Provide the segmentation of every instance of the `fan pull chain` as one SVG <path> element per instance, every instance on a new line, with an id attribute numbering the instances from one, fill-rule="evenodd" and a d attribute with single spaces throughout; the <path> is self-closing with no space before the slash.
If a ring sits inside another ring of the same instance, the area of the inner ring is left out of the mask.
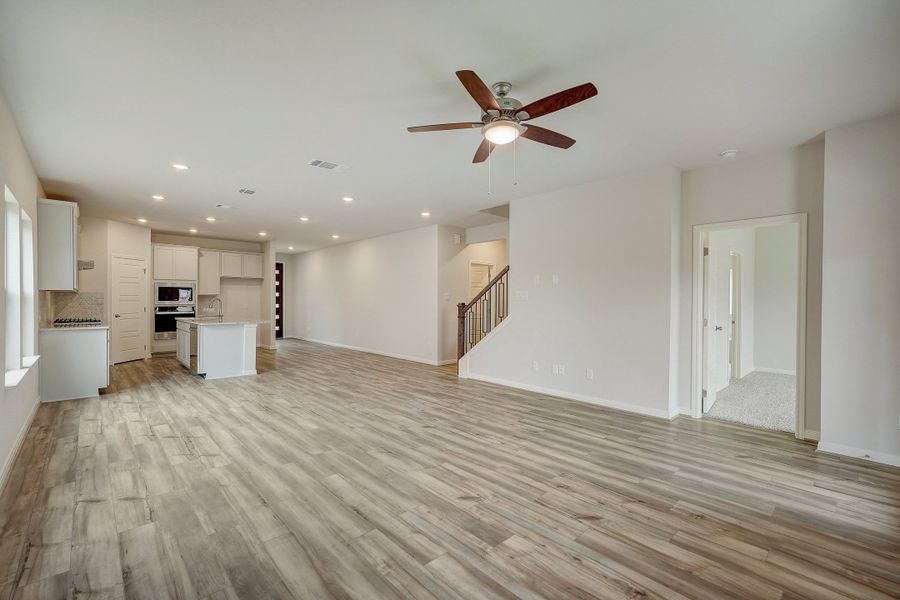
<path id="1" fill-rule="evenodd" d="M 490 142 L 489 142 L 488 165 L 489 172 L 488 191 L 488 195 L 491 196 L 492 194 L 492 185 L 491 164 L 492 146 Z"/>
<path id="2" fill-rule="evenodd" d="M 513 186 L 517 186 L 517 156 L 516 152 L 517 142 L 518 137 L 513 140 L 513 152 L 514 156 L 513 167 Z"/>

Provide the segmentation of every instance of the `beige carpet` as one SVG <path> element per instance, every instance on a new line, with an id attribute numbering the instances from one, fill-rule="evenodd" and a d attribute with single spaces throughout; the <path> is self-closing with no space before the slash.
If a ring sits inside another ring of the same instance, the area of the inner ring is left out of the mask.
<path id="1" fill-rule="evenodd" d="M 753 372 L 739 380 L 733 380 L 729 386 L 717 393 L 717 400 L 706 416 L 717 419 L 739 423 L 754 427 L 770 430 L 794 432 L 796 427 L 795 422 L 795 400 L 796 376 L 758 372 Z"/>

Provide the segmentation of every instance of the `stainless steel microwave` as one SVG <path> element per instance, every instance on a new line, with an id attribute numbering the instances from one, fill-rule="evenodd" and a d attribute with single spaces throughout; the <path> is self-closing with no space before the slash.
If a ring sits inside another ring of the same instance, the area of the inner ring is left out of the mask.
<path id="1" fill-rule="evenodd" d="M 156 281 L 154 285 L 154 298 L 156 306 L 183 306 L 194 305 L 196 300 L 196 284 L 192 282 L 184 282 Z"/>

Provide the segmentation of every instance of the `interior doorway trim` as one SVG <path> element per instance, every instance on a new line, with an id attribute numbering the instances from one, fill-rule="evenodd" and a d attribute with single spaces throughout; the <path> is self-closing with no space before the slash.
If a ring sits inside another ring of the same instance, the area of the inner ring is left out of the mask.
<path id="1" fill-rule="evenodd" d="M 703 249 L 711 231 L 753 226 L 777 225 L 795 223 L 799 225 L 798 246 L 798 283 L 796 337 L 797 342 L 796 361 L 795 436 L 799 439 L 804 439 L 806 430 L 805 426 L 806 382 L 806 318 L 807 296 L 807 212 L 697 225 L 693 225 L 692 250 L 692 308 L 691 417 L 702 418 L 703 344 L 703 277 Z"/>

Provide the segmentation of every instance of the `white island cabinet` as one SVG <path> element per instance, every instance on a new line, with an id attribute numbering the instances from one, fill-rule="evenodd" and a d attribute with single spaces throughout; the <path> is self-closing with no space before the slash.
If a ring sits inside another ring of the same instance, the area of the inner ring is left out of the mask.
<path id="1" fill-rule="evenodd" d="M 177 320 L 177 359 L 193 373 L 204 376 L 207 380 L 256 374 L 256 336 L 257 322 L 221 322 L 216 319 L 196 319 L 186 318 Z"/>

